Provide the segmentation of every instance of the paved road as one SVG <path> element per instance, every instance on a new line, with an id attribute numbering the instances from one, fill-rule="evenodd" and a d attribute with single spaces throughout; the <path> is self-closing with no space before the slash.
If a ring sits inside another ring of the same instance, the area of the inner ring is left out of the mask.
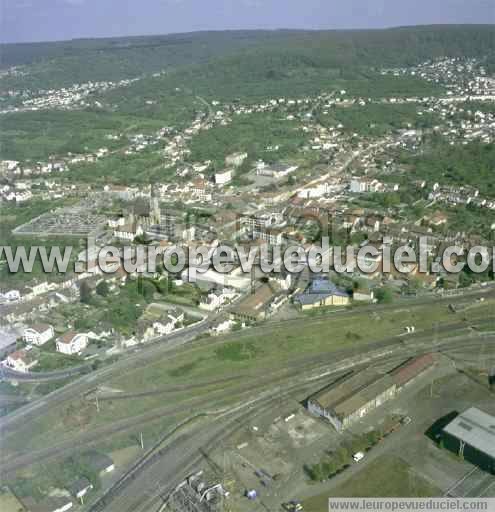
<path id="1" fill-rule="evenodd" d="M 76 367 L 72 367 L 64 370 L 42 373 L 44 372 L 19 372 L 5 366 L 0 366 L 0 380 L 26 382 L 44 382 L 62 380 L 74 377 L 91 371 L 91 364 L 87 364 Z"/>

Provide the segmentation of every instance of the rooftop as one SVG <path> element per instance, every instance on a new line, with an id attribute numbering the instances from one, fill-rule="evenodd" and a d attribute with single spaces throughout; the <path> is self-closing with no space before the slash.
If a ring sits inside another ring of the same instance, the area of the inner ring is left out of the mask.
<path id="1" fill-rule="evenodd" d="M 345 417 L 353 413 L 381 394 L 395 385 L 392 379 L 389 375 L 383 375 L 372 369 L 353 374 L 349 374 L 342 379 L 330 385 L 312 397 L 311 399 L 327 410 L 334 410 L 339 417 Z"/>
<path id="2" fill-rule="evenodd" d="M 273 297 L 274 293 L 272 289 L 268 284 L 264 284 L 264 285 L 257 289 L 255 293 L 249 296 L 245 299 L 235 308 L 235 312 L 239 314 L 249 314 L 258 313 L 262 308 L 266 307 Z"/>
<path id="3" fill-rule="evenodd" d="M 80 333 L 78 333 L 74 331 L 68 331 L 59 338 L 58 340 L 60 343 L 69 344 L 73 341 L 73 339 Z"/>
<path id="4" fill-rule="evenodd" d="M 409 360 L 404 363 L 392 371 L 390 374 L 398 386 L 403 386 L 420 374 L 435 364 L 435 358 L 433 354 L 429 353 Z"/>
<path id="5" fill-rule="evenodd" d="M 473 407 L 461 414 L 445 427 L 443 431 L 462 441 L 483 453 L 495 458 L 495 417 L 488 414 L 478 409 Z"/>
<path id="6" fill-rule="evenodd" d="M 310 284 L 304 293 L 297 295 L 296 300 L 302 304 L 311 304 L 325 299 L 330 296 L 348 297 L 347 292 L 339 288 L 332 282 L 326 279 L 315 279 Z"/>
<path id="7" fill-rule="evenodd" d="M 48 330 L 52 328 L 51 327 L 49 324 L 39 323 L 38 324 L 34 324 L 29 327 L 38 333 L 43 333 Z"/>

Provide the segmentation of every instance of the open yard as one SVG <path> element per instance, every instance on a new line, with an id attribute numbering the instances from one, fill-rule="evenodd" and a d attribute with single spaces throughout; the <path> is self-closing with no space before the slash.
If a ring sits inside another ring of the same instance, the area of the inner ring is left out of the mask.
<path id="1" fill-rule="evenodd" d="M 384 455 L 365 467 L 353 478 L 331 492 L 331 496 L 338 497 L 431 497 L 440 495 L 440 491 L 425 480 L 405 462 L 393 456 Z M 304 501 L 304 509 L 308 512 L 327 512 L 329 493 L 324 493 Z"/>

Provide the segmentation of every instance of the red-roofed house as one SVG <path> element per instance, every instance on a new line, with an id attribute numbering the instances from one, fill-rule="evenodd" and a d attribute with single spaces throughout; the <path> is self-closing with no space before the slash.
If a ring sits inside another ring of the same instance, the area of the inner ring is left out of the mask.
<path id="1" fill-rule="evenodd" d="M 56 346 L 57 351 L 64 354 L 68 355 L 72 355 L 79 354 L 87 347 L 88 343 L 88 335 L 84 333 L 77 333 L 73 331 L 69 331 L 59 338 L 57 339 Z"/>
<path id="2" fill-rule="evenodd" d="M 33 367 L 37 364 L 38 360 L 33 356 L 31 352 L 24 350 L 20 350 L 14 352 L 9 355 L 5 361 L 6 366 L 20 372 L 26 373 Z"/>

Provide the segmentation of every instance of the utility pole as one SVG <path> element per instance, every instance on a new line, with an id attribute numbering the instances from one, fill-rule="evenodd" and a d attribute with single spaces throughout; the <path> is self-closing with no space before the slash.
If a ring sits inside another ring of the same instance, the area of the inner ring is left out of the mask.
<path id="1" fill-rule="evenodd" d="M 95 394 L 95 398 L 96 408 L 97 412 L 100 412 L 100 410 L 98 396 L 98 390 L 97 388 Z"/>
<path id="2" fill-rule="evenodd" d="M 140 432 L 140 441 L 141 449 L 145 450 L 144 449 L 143 433 L 144 432 Z"/>
<path id="3" fill-rule="evenodd" d="M 251 294 L 255 294 L 255 288 L 256 277 L 255 262 L 253 262 L 253 264 L 251 268 L 251 277 L 250 275 L 251 281 L 250 286 L 251 290 Z"/>

